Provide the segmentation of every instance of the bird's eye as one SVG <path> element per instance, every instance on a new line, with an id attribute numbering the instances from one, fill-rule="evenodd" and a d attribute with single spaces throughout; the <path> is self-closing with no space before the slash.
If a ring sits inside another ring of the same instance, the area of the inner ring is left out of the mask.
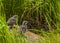
<path id="1" fill-rule="evenodd" d="M 12 21 L 15 21 L 15 19 L 12 19 Z"/>

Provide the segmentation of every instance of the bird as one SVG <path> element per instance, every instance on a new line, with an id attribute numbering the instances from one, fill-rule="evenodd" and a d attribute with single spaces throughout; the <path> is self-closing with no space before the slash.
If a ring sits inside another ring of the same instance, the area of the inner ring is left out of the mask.
<path id="1" fill-rule="evenodd" d="M 7 20 L 7 25 L 10 27 L 8 28 L 12 28 L 13 25 L 16 25 L 16 22 L 18 18 L 18 15 L 15 15 L 13 16 Z"/>
<path id="2" fill-rule="evenodd" d="M 21 32 L 25 33 L 28 27 L 27 28 L 28 22 L 29 21 L 23 21 L 22 25 L 19 26 L 20 32 Z"/>

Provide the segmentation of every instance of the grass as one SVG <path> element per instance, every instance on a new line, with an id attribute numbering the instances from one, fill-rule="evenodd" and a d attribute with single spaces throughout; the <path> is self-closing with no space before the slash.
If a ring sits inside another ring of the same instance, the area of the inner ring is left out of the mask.
<path id="1" fill-rule="evenodd" d="M 14 1 L 10 0 L 2 0 L 4 1 L 0 0 L 0 43 L 35 43 L 35 42 L 32 38 L 31 40 L 23 34 L 19 34 L 19 32 L 17 36 L 17 34 L 13 29 L 12 32 L 10 32 L 6 22 L 6 20 L 10 17 L 15 14 L 19 15 L 19 20 L 18 24 L 21 24 L 22 21 L 26 19 L 26 20 L 30 21 L 31 25 L 32 23 L 31 27 L 34 33 L 34 31 L 36 32 L 37 31 L 37 32 L 38 34 L 38 36 L 39 40 L 38 38 L 38 43 L 60 43 L 60 18 L 59 20 L 60 16 L 59 8 L 60 10 L 59 6 L 60 7 L 58 2 L 60 1 L 54 0 L 56 1 L 52 0 L 44 0 L 46 1 L 38 0 L 32 0 L 34 1 L 30 0 L 22 0 L 24 1 L 20 0 L 12 0 Z M 45 26 L 49 28 L 50 31 L 48 32 L 45 31 L 41 31 L 41 29 L 44 25 L 45 28 Z M 37 30 L 35 31 L 35 28 Z M 42 33 L 39 33 L 38 32 L 41 32 Z M 56 30 L 55 28 L 56 26 Z"/>
<path id="2" fill-rule="evenodd" d="M 60 40 L 60 33 L 57 31 L 53 31 L 55 30 L 51 31 L 50 33 L 43 32 L 43 38 L 40 39 L 41 43 L 60 43 L 59 38 Z"/>
<path id="3" fill-rule="evenodd" d="M 14 30 L 10 31 L 9 30 L 7 25 L 6 22 L 5 23 L 3 17 L 0 17 L 0 43 L 29 43 L 33 41 L 29 41 L 29 39 L 25 36 L 23 35 L 25 34 L 18 34 L 18 36 Z"/>
<path id="4" fill-rule="evenodd" d="M 12 33 L 9 30 L 7 26 L 6 22 L 5 23 L 3 17 L 0 17 L 0 43 L 30 43 L 31 42 L 31 43 L 36 43 L 25 36 L 24 36 L 24 34 L 18 34 L 17 36 L 15 31 L 13 30 Z M 53 30 L 49 32 L 48 33 L 44 31 L 41 31 L 41 34 L 38 35 L 39 38 L 39 43 L 60 43 L 60 29 L 57 29 L 57 30 Z M 42 35 L 41 35 L 42 34 Z"/>

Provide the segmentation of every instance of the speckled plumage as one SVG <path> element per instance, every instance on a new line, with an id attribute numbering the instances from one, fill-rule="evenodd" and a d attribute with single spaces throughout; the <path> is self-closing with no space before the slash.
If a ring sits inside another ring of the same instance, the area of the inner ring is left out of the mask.
<path id="1" fill-rule="evenodd" d="M 23 21 L 22 25 L 19 26 L 20 32 L 21 32 L 25 33 L 27 28 L 28 21 Z"/>
<path id="2" fill-rule="evenodd" d="M 8 19 L 7 24 L 9 27 L 10 28 L 17 23 L 16 22 L 16 21 L 18 17 L 18 15 L 14 15 L 14 16 Z"/>

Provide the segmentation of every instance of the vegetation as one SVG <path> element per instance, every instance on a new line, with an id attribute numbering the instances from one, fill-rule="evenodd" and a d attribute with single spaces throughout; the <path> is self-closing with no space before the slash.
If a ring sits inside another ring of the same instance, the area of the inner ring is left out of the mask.
<path id="1" fill-rule="evenodd" d="M 6 22 L 10 17 L 14 15 L 18 15 L 19 16 L 18 21 L 18 23 L 16 24 L 20 25 L 21 24 L 23 20 L 25 20 L 29 21 L 29 30 L 37 34 L 39 39 L 38 38 L 38 43 L 60 43 L 59 39 L 60 41 L 60 9 L 59 11 L 60 7 L 59 9 L 60 5 L 59 7 L 60 1 L 58 0 L 0 0 L 0 43 L 37 43 L 35 41 L 31 40 L 24 35 L 23 32 L 21 35 L 20 32 L 17 36 L 17 34 L 13 29 L 11 34 L 10 32 Z M 49 32 L 46 32 L 47 31 Z"/>

